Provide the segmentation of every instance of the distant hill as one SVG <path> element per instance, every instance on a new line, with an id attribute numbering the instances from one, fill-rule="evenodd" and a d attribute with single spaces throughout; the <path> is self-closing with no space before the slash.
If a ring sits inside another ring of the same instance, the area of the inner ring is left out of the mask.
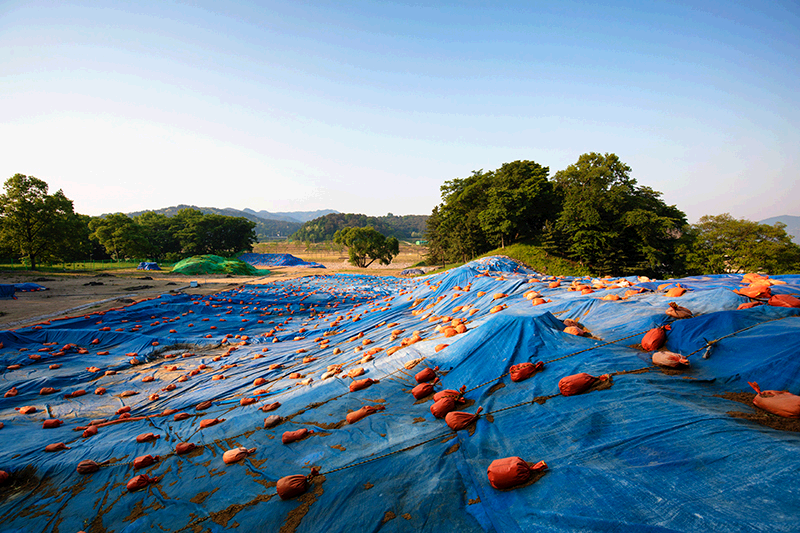
<path id="1" fill-rule="evenodd" d="M 774 225 L 777 221 L 786 224 L 786 228 L 785 229 L 787 233 L 792 236 L 792 241 L 800 246 L 800 216 L 783 215 L 779 216 L 773 217 L 760 221 L 761 224 Z"/>
<path id="2" fill-rule="evenodd" d="M 393 236 L 399 239 L 420 239 L 424 238 L 427 225 L 428 215 L 409 215 L 397 216 L 390 214 L 379 217 L 372 217 L 361 214 L 337 213 L 328 214 L 305 223 L 296 233 L 291 236 L 292 240 L 297 240 L 307 242 L 322 242 L 332 240 L 335 232 L 345 227 L 362 227 L 371 226 L 384 235 Z"/>
<path id="3" fill-rule="evenodd" d="M 312 220 L 331 213 L 339 213 L 338 211 L 329 209 L 312 211 L 277 212 L 269 212 L 265 210 L 255 211 L 246 207 L 243 211 L 265 219 L 280 220 L 302 223 Z"/>
<path id="4" fill-rule="evenodd" d="M 133 217 L 140 215 L 145 212 L 150 211 L 159 214 L 163 214 L 169 217 L 176 215 L 182 209 L 195 209 L 207 214 L 214 214 L 237 217 L 244 217 L 256 223 L 255 231 L 259 241 L 266 240 L 277 237 L 287 237 L 295 232 L 302 226 L 302 222 L 283 219 L 268 219 L 256 214 L 251 210 L 239 210 L 231 208 L 223 208 L 203 207 L 181 204 L 181 205 L 151 210 L 132 212 L 127 215 Z"/>

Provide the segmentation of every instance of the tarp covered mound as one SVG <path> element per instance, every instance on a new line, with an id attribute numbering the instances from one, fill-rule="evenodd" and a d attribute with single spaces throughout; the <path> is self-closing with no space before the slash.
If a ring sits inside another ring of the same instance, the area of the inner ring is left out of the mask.
<path id="1" fill-rule="evenodd" d="M 399 273 L 402 276 L 423 275 L 424 271 L 422 269 L 416 268 L 408 268 L 410 269 L 405 269 Z"/>
<path id="2" fill-rule="evenodd" d="M 14 284 L 0 284 L 0 299 L 16 299 L 15 294 L 16 289 Z"/>
<path id="3" fill-rule="evenodd" d="M 173 267 L 172 272 L 188 275 L 217 274 L 245 275 L 249 276 L 258 275 L 262 273 L 252 266 L 242 261 L 235 259 L 228 259 L 214 255 L 202 255 L 190 257 L 179 262 Z"/>
<path id="4" fill-rule="evenodd" d="M 288 266 L 314 268 L 326 268 L 321 263 L 305 261 L 290 254 L 268 254 L 246 253 L 240 255 L 239 259 L 252 265 L 257 267 L 268 266 Z"/>
<path id="5" fill-rule="evenodd" d="M 139 262 L 141 263 L 137 266 L 137 270 L 147 270 L 158 271 L 162 270 L 156 262 Z"/>
<path id="6" fill-rule="evenodd" d="M 9 474 L 0 488 L 0 523 L 5 531 L 291 531 L 564 532 L 585 531 L 704 532 L 797 531 L 799 421 L 772 415 L 754 406 L 749 380 L 764 389 L 800 393 L 800 309 L 766 304 L 789 302 L 800 293 L 800 276 L 751 279 L 736 274 L 664 281 L 543 278 L 504 258 L 490 258 L 441 274 L 408 279 L 352 275 L 316 276 L 241 287 L 209 296 L 166 295 L 109 311 L 56 320 L 0 334 L 2 377 L 0 470 Z M 657 368 L 641 345 L 645 331 L 669 324 L 665 348 L 689 360 L 684 369 Z M 429 367 L 439 377 L 433 385 L 457 411 L 480 415 L 460 430 L 465 417 L 435 418 L 445 404 L 434 404 L 431 395 L 415 398 L 416 374 Z M 520 457 L 516 487 L 495 489 L 486 472 L 495 460 Z M 559 387 L 562 378 L 583 373 L 596 377 L 582 395 Z M 676 319 L 666 314 L 672 302 L 691 311 L 692 318 Z M 517 364 L 541 362 L 524 380 Z M 303 495 L 283 500 L 286 481 Z M 530 476 L 526 465 L 545 462 Z M 583 327 L 587 337 L 569 333 Z"/>
<path id="7" fill-rule="evenodd" d="M 32 292 L 39 291 L 48 290 L 48 288 L 39 284 L 35 283 L 28 282 L 26 283 L 18 283 L 14 284 L 15 290 L 18 292 Z"/>

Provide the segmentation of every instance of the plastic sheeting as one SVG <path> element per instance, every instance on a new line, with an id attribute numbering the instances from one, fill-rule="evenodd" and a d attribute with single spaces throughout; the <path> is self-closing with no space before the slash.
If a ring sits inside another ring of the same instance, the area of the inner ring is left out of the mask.
<path id="1" fill-rule="evenodd" d="M 305 261 L 290 254 L 268 254 L 246 253 L 241 255 L 237 258 L 256 267 L 277 266 L 289 266 L 313 268 L 326 268 L 321 263 Z"/>
<path id="2" fill-rule="evenodd" d="M 141 263 L 137 266 L 137 270 L 147 270 L 158 271 L 162 270 L 156 262 L 139 262 Z"/>
<path id="3" fill-rule="evenodd" d="M 15 294 L 16 287 L 12 284 L 0 284 L 0 299 L 16 299 Z"/>
<path id="4" fill-rule="evenodd" d="M 48 290 L 48 288 L 37 283 L 28 282 L 26 283 L 19 283 L 13 284 L 17 292 L 33 292 L 37 291 Z"/>
<path id="5" fill-rule="evenodd" d="M 624 297 L 636 280 L 580 280 L 596 290 L 584 294 L 567 278 L 559 286 L 505 258 L 488 258 L 443 274 L 407 279 L 351 275 L 317 276 L 243 287 L 206 297 L 167 295 L 110 311 L 52 321 L 29 328 L 1 332 L 2 392 L 15 388 L 18 395 L 0 400 L 0 469 L 12 474 L 0 494 L 0 522 L 4 531 L 323 531 L 698 531 L 796 531 L 800 494 L 796 483 L 800 433 L 766 427 L 754 419 L 767 416 L 750 404 L 753 394 L 746 381 L 757 381 L 763 388 L 800 392 L 800 321 L 797 309 L 762 306 L 736 311 L 748 299 L 731 291 L 741 286 L 741 276 L 708 276 L 677 281 L 691 290 L 679 298 L 667 298 L 659 288 Z M 440 366 L 437 390 L 467 388 L 458 410 L 483 413 L 474 425 L 456 433 L 430 413 L 431 399 L 415 400 L 410 393 L 419 369 Z M 491 488 L 486 469 L 493 460 L 511 456 L 548 463 L 544 475 L 518 488 L 502 491 Z M 683 371 L 657 369 L 637 345 L 648 328 L 671 323 L 666 348 L 690 358 L 691 367 Z M 567 397 L 557 394 L 560 378 L 581 372 L 612 377 L 590 393 Z M 276 496 L 276 482 L 284 476 L 308 473 L 320 469 L 305 495 L 285 501 Z M 507 374 L 513 364 L 544 361 L 544 369 L 524 381 L 512 382 Z M 121 407 L 130 407 L 130 420 L 100 426 L 96 435 L 83 438 L 83 428 L 95 419 L 119 420 Z M 800 293 L 800 276 L 777 276 L 772 293 Z M 348 372 L 361 367 L 373 385 L 350 393 Z M 694 311 L 695 318 L 674 320 L 664 314 L 670 300 Z M 222 453 L 240 446 L 256 451 L 237 463 L 225 464 Z M 385 407 L 351 425 L 344 422 L 348 413 L 366 406 Z M 131 494 L 125 484 L 139 473 L 159 480 Z M 578 337 L 564 332 L 566 318 L 579 322 L 592 336 Z M 282 444 L 282 433 L 304 428 L 314 431 L 298 442 Z M 75 466 L 87 459 L 102 464 L 96 474 L 78 475 Z M 134 458 L 149 454 L 160 458 L 153 465 L 134 471 Z M 468 330 L 448 337 L 445 324 L 460 317 Z M 193 442 L 199 448 L 183 456 L 173 453 L 178 442 Z M 270 414 L 284 417 L 279 425 L 264 430 L 263 421 Z M 45 445 L 62 442 L 70 449 L 46 454 Z M 525 295 L 538 290 L 546 302 L 535 306 Z M 62 419 L 60 428 L 42 429 L 44 419 Z M 33 405 L 38 411 L 23 416 L 16 408 Z M 158 435 L 157 440 L 137 442 L 137 435 Z M 61 390 L 46 396 L 39 393 L 44 386 Z M 281 405 L 268 413 L 258 408 L 277 402 Z M 202 420 L 222 420 L 201 430 Z M 65 399 L 80 388 L 89 394 Z"/>

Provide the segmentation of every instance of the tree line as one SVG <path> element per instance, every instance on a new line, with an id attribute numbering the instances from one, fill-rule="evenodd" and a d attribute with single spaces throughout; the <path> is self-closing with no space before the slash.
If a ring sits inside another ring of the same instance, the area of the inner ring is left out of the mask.
<path id="1" fill-rule="evenodd" d="M 383 235 L 400 239 L 422 238 L 427 230 L 427 215 L 409 215 L 397 216 L 390 213 L 382 217 L 373 217 L 362 214 L 342 213 L 331 213 L 307 222 L 302 225 L 289 239 L 309 243 L 327 242 L 333 241 L 336 232 L 345 228 L 354 227 L 362 228 L 371 227 Z"/>
<path id="2" fill-rule="evenodd" d="M 598 275 L 619 275 L 642 274 L 658 277 L 749 271 L 764 271 L 776 274 L 800 271 L 800 247 L 793 243 L 780 222 L 772 226 L 732 218 L 729 214 L 702 217 L 697 224 L 688 225 L 685 213 L 662 200 L 660 192 L 638 184 L 631 176 L 631 169 L 614 154 L 587 153 L 580 156 L 578 161 L 550 177 L 549 168 L 532 161 L 513 161 L 493 171 L 474 171 L 471 176 L 447 181 L 441 186 L 442 202 L 434 208 L 428 223 L 429 263 L 465 261 L 509 244 L 520 242 L 541 245 L 548 253 L 578 262 Z"/>
<path id="3" fill-rule="evenodd" d="M 245 218 L 203 213 L 195 209 L 182 209 L 174 217 L 148 212 L 134 217 L 119 213 L 96 217 L 75 213 L 72 201 L 67 198 L 61 190 L 49 195 L 47 182 L 31 176 L 16 174 L 4 183 L 4 193 L 0 195 L 0 257 L 12 259 L 22 257 L 27 259 L 33 270 L 43 261 L 69 261 L 112 258 L 116 260 L 148 258 L 153 260 L 174 262 L 192 255 L 211 254 L 227 256 L 251 250 L 256 238 L 254 222 Z"/>

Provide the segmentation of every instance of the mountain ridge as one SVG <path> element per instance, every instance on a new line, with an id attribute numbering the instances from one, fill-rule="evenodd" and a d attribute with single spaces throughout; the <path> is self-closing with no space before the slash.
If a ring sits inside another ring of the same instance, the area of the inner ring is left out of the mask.
<path id="1" fill-rule="evenodd" d="M 796 244 L 800 245 L 800 216 L 786 215 L 778 215 L 780 216 L 771 217 L 758 222 L 762 224 L 774 225 L 777 221 L 786 224 L 785 232 L 792 237 L 792 241 Z"/>

